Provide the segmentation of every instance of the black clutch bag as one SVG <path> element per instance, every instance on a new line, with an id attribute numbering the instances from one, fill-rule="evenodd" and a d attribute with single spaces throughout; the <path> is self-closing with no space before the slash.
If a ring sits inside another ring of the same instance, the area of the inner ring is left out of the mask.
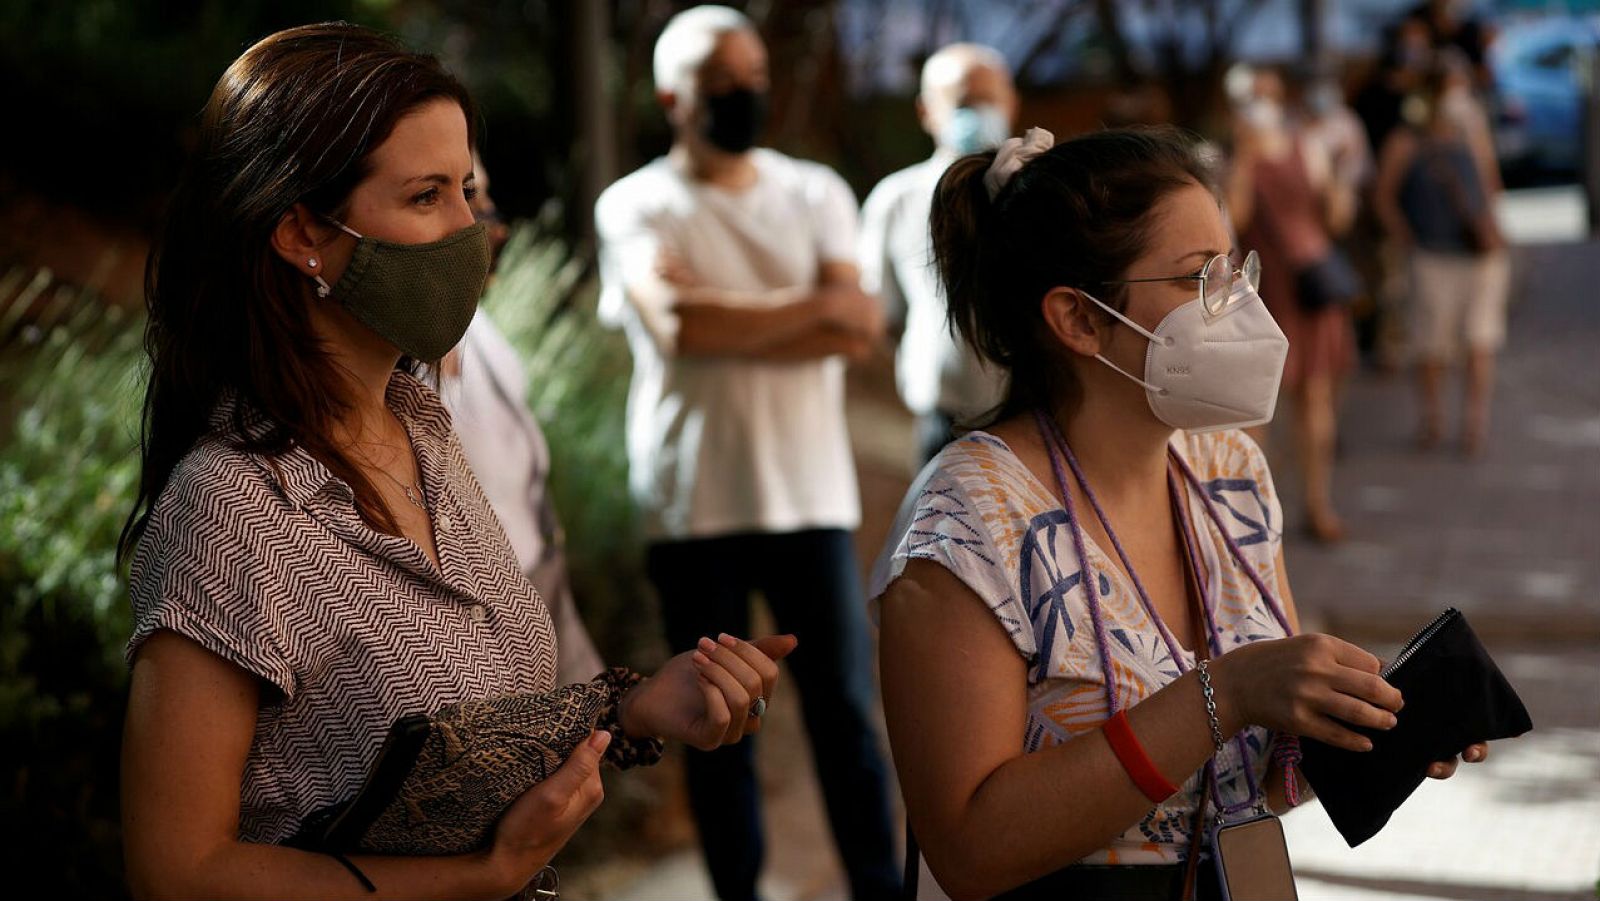
<path id="1" fill-rule="evenodd" d="M 1397 725 L 1386 732 L 1350 726 L 1373 741 L 1372 751 L 1354 753 L 1303 737 L 1301 769 L 1337 829 L 1352 848 L 1379 833 L 1395 810 L 1419 787 L 1432 763 L 1453 758 L 1474 743 L 1519 736 L 1533 727 L 1527 710 L 1459 611 L 1451 607 L 1418 633 L 1380 674 L 1403 694 L 1404 706 L 1397 716 Z"/>

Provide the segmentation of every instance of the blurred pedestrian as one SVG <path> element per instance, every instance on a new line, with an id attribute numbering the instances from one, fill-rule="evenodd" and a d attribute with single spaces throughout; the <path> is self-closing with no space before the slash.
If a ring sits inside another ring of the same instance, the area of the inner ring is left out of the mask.
<path id="1" fill-rule="evenodd" d="M 939 272 L 962 337 L 1011 375 L 1003 408 L 943 450 L 909 491 L 871 589 L 879 597 L 885 714 L 913 833 L 940 885 L 955 898 L 1174 900 L 1187 882 L 1202 900 L 1221 896 L 1210 810 L 1243 817 L 1290 807 L 1309 790 L 1294 768 L 1297 735 L 1314 737 L 1360 754 L 1372 745 L 1352 728 L 1391 729 L 1403 698 L 1378 676 L 1378 658 L 1331 635 L 1300 635 L 1282 551 L 1281 511 L 1264 454 L 1240 427 L 1271 419 L 1286 350 L 1283 334 L 1261 303 L 1256 257 L 1229 260 L 1232 239 L 1208 170 L 1187 141 L 1171 130 L 1104 131 L 1054 145 L 1049 134 L 1034 128 L 993 152 L 953 162 L 938 187 L 932 227 Z M 1286 848 L 1264 841 L 1251 848 L 1251 873 L 1290 870 Z M 1456 770 L 1454 755 L 1428 769 L 1437 778 Z M 1467 760 L 1483 760 L 1485 746 L 1459 747 Z"/>
<path id="2" fill-rule="evenodd" d="M 1409 11 L 1406 18 L 1419 23 L 1427 29 L 1434 51 L 1454 51 L 1466 69 L 1470 91 L 1481 98 L 1486 97 L 1493 88 L 1493 71 L 1489 64 L 1489 49 L 1495 38 L 1495 30 L 1488 22 L 1473 13 L 1471 0 L 1426 0 Z"/>
<path id="3" fill-rule="evenodd" d="M 595 207 L 601 254 L 602 316 L 626 330 L 635 366 L 627 413 L 631 488 L 647 527 L 647 569 L 660 599 L 670 646 L 691 649 L 705 630 L 739 633 L 750 623 L 751 594 L 759 590 L 777 621 L 798 635 L 808 651 L 791 662 L 832 828 L 855 898 L 891 898 L 899 882 L 888 805 L 887 773 L 874 729 L 870 642 L 851 537 L 861 513 L 843 402 L 845 359 L 870 352 L 883 333 L 879 301 L 861 291 L 855 258 L 856 202 L 846 183 L 830 169 L 757 146 L 764 122 L 769 82 L 766 48 L 749 19 L 726 6 L 698 6 L 673 17 L 654 46 L 655 88 L 675 136 L 671 151 L 607 188 Z M 722 899 L 753 899 L 764 852 L 759 789 L 750 745 L 728 752 L 688 754 L 689 795 L 716 890 Z"/>
<path id="4" fill-rule="evenodd" d="M 1307 140 L 1321 146 L 1321 155 L 1327 159 L 1331 178 L 1338 184 L 1337 190 L 1356 200 L 1352 220 L 1346 233 L 1332 236 L 1360 277 L 1362 293 L 1351 309 L 1358 350 L 1363 357 L 1388 370 L 1398 365 L 1403 334 L 1401 309 L 1404 305 L 1404 291 L 1395 281 L 1395 272 L 1402 267 L 1387 243 L 1384 228 L 1373 211 L 1370 196 L 1375 176 L 1374 150 L 1363 122 L 1348 103 L 1340 80 L 1325 73 L 1312 76 L 1302 96 L 1303 132 Z"/>
<path id="5" fill-rule="evenodd" d="M 1407 97 L 1420 88 L 1433 56 L 1433 35 L 1427 23 L 1421 18 L 1408 15 L 1395 22 L 1386 32 L 1376 69 L 1356 96 L 1354 107 L 1366 128 L 1370 144 L 1375 154 L 1385 141 L 1390 131 L 1402 123 L 1401 107 Z"/>
<path id="6" fill-rule="evenodd" d="M 288 846 L 311 816 L 356 797 L 397 719 L 466 701 L 551 692 L 559 660 L 548 613 L 528 582 L 466 461 L 436 392 L 415 375 L 461 341 L 489 269 L 487 230 L 470 211 L 475 109 L 465 89 L 438 62 L 368 28 L 329 22 L 277 32 L 244 51 L 216 84 L 150 264 L 146 345 L 150 354 L 138 497 L 118 551 L 134 550 L 128 584 L 135 622 L 126 652 L 132 671 L 122 751 L 121 809 L 129 886 L 133 897 L 276 898 L 501 898 L 520 894 L 601 802 L 601 755 L 621 766 L 660 756 L 657 734 L 712 748 L 760 729 L 748 705 L 769 691 L 793 639 L 721 645 L 713 655 L 680 655 L 647 680 L 618 669 L 599 679 L 609 698 L 597 728 L 556 772 L 511 803 L 480 850 L 448 857 L 320 854 Z"/>
<path id="7" fill-rule="evenodd" d="M 469 463 L 506 535 L 522 569 L 549 609 L 558 649 L 557 684 L 586 681 L 602 670 L 604 666 L 578 611 L 569 578 L 561 526 L 548 491 L 550 452 L 541 428 L 529 410 L 526 395 L 527 376 L 516 352 L 481 307 L 476 311 L 461 343 L 439 363 L 439 390 Z M 489 176 L 476 151 L 473 155 L 477 192 L 468 202 L 476 220 L 485 224 L 492 259 L 496 259 L 509 234 L 490 195 Z"/>
<path id="8" fill-rule="evenodd" d="M 1337 425 L 1337 386 L 1354 359 L 1350 306 L 1361 294 L 1360 280 L 1334 240 L 1353 220 L 1356 199 L 1353 187 L 1339 180 L 1321 144 L 1306 139 L 1288 108 L 1284 80 L 1272 69 L 1256 73 L 1253 95 L 1236 118 L 1234 152 L 1228 186 L 1228 204 L 1241 247 L 1258 251 L 1262 262 L 1266 304 L 1289 339 L 1289 355 L 1283 377 L 1285 390 L 1293 397 L 1295 447 L 1304 489 L 1306 528 L 1313 537 L 1326 543 L 1341 540 L 1345 530 L 1333 504 L 1332 481 Z"/>
<path id="9" fill-rule="evenodd" d="M 1467 453 L 1479 453 L 1487 434 L 1496 354 L 1503 342 L 1510 277 L 1509 257 L 1493 211 L 1502 185 L 1485 115 L 1473 95 L 1470 69 L 1465 60 L 1449 52 L 1442 52 L 1423 87 L 1408 100 L 1408 125 L 1392 133 L 1381 154 L 1375 202 L 1393 237 L 1409 250 L 1414 349 L 1417 357 L 1421 407 L 1418 440 L 1423 449 L 1437 446 L 1444 432 L 1443 382 L 1447 367 L 1466 344 L 1466 385 L 1460 445 Z"/>
<path id="10" fill-rule="evenodd" d="M 1302 131 L 1307 140 L 1319 145 L 1329 167 L 1329 177 L 1339 186 L 1339 190 L 1357 199 L 1368 188 L 1375 173 L 1373 150 L 1364 125 L 1347 102 L 1343 88 L 1337 78 L 1325 74 L 1309 78 L 1300 106 L 1303 114 Z"/>
<path id="11" fill-rule="evenodd" d="M 955 336 L 933 266 L 928 224 L 934 190 L 940 176 L 958 156 L 993 148 L 1010 135 L 1018 101 L 1005 58 L 996 50 L 977 44 L 952 44 L 931 55 L 923 66 L 917 108 L 919 122 L 936 144 L 931 158 L 888 176 L 875 187 L 863 205 L 860 259 L 863 289 L 881 298 L 891 318 L 904 322 L 895 365 L 901 399 L 917 418 L 918 465 L 924 464 L 955 436 L 955 428 L 991 410 L 999 401 L 1004 388 L 998 371 L 983 364 L 972 350 Z"/>

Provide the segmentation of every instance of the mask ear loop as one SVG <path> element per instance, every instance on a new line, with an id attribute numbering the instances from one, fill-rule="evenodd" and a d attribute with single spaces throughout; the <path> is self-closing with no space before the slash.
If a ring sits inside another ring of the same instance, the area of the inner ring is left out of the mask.
<path id="1" fill-rule="evenodd" d="M 327 298 L 331 292 L 331 287 L 321 275 L 315 275 L 312 279 L 316 285 L 316 293 L 319 298 Z M 325 220 L 347 234 L 359 240 L 365 237 L 330 216 L 324 216 Z"/>
<path id="2" fill-rule="evenodd" d="M 1155 335 L 1113 308 L 1099 300 L 1087 291 L 1078 288 L 1079 293 L 1100 307 L 1108 313 L 1152 342 L 1170 346 L 1175 342 L 1169 337 L 1165 338 Z M 1145 388 L 1149 392 L 1164 396 L 1169 393 L 1167 389 L 1149 383 L 1133 375 L 1112 362 L 1102 354 L 1097 353 L 1093 357 L 1123 376 Z"/>
<path id="3" fill-rule="evenodd" d="M 346 225 L 331 217 L 324 217 L 328 222 L 347 234 L 360 240 L 363 236 Z"/>

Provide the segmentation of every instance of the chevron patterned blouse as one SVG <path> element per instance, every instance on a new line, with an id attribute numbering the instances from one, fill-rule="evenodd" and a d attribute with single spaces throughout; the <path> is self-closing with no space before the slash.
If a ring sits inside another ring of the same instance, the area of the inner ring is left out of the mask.
<path id="1" fill-rule="evenodd" d="M 172 629 L 268 683 L 242 779 L 240 839 L 276 843 L 294 834 L 303 816 L 355 793 L 394 719 L 464 700 L 511 693 L 547 691 L 554 687 L 556 647 L 548 611 L 523 573 L 460 448 L 448 414 L 433 391 L 409 374 L 395 372 L 386 399 L 409 433 L 433 515 L 438 567 L 411 540 L 374 531 L 358 515 L 349 486 L 300 448 L 272 459 L 239 451 L 228 440 L 234 404 L 225 401 L 213 415 L 214 434 L 200 441 L 178 465 L 160 496 L 133 559 L 130 590 L 136 625 L 126 651 L 130 664 L 145 639 L 159 629 Z"/>

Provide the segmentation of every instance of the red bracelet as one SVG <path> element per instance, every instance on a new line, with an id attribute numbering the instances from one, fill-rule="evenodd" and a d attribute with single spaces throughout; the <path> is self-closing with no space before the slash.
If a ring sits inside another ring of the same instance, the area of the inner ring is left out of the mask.
<path id="1" fill-rule="evenodd" d="M 1127 718 L 1126 711 L 1119 711 L 1104 723 L 1102 730 L 1119 761 L 1137 786 L 1152 803 L 1160 804 L 1178 792 L 1178 787 L 1169 782 L 1159 771 L 1136 737 Z"/>

